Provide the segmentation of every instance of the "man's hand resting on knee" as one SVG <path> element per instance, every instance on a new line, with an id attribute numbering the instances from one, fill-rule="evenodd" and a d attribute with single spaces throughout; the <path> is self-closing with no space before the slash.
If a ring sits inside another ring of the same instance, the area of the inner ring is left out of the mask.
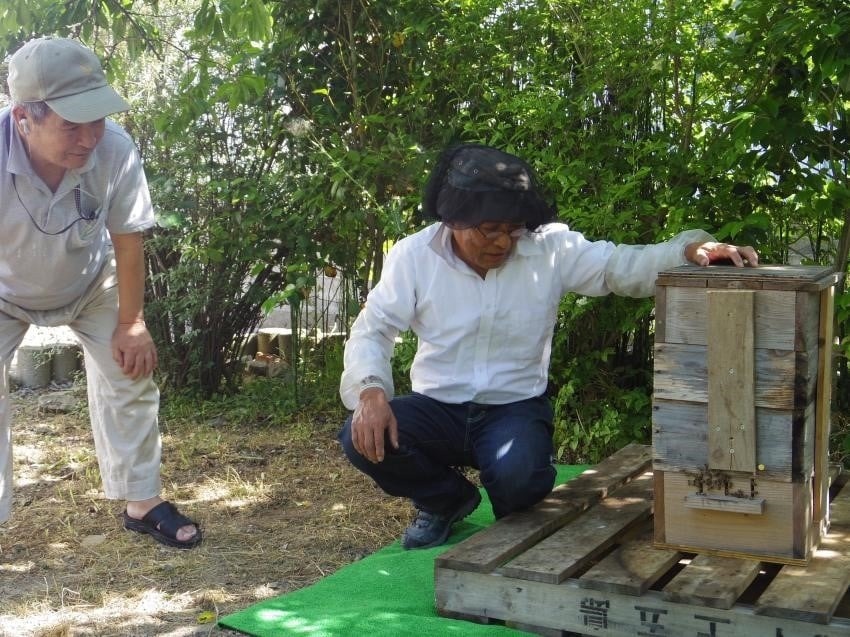
<path id="1" fill-rule="evenodd" d="M 373 463 L 382 462 L 385 456 L 385 438 L 388 433 L 390 444 L 394 449 L 398 449 L 398 429 L 396 420 L 386 398 L 385 392 L 380 388 L 369 388 L 361 392 L 359 401 L 354 411 L 351 429 L 353 445 L 358 452 Z"/>

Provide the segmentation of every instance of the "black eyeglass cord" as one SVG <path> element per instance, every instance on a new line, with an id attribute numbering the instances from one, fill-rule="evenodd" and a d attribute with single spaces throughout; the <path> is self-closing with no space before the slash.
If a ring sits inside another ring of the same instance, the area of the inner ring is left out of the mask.
<path id="1" fill-rule="evenodd" d="M 89 212 L 85 214 L 82 212 L 81 201 L 81 188 L 79 184 L 73 189 L 76 210 L 79 217 L 72 221 L 63 228 L 55 232 L 47 231 L 39 225 L 28 208 L 24 203 L 18 190 L 16 182 L 16 175 L 12 172 L 12 181 L 18 201 L 27 213 L 34 227 L 43 234 L 50 236 L 58 236 L 68 231 L 77 223 L 81 221 L 93 221 L 96 217 L 96 211 Z"/>

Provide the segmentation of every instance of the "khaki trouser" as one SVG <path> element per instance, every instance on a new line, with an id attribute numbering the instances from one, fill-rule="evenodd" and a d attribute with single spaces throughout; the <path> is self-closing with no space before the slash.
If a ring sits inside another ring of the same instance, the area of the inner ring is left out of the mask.
<path id="1" fill-rule="evenodd" d="M 111 338 L 117 323 L 118 294 L 114 259 L 110 255 L 99 276 L 80 299 L 65 308 L 46 311 L 27 310 L 0 300 L 0 524 L 10 518 L 13 491 L 11 433 L 10 429 L 9 370 L 12 357 L 21 343 L 30 324 L 45 326 L 67 325 L 79 338 L 84 354 L 90 417 L 96 451 L 106 497 L 111 499 L 142 500 L 159 495 L 161 489 L 160 474 L 160 460 L 161 446 L 157 418 L 159 403 L 158 389 L 151 376 L 133 380 L 124 375 L 111 353 Z"/>

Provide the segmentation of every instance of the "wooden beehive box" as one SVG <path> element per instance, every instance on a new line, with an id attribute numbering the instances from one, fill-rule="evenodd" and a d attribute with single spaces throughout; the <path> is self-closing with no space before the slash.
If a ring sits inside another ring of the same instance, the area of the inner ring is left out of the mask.
<path id="1" fill-rule="evenodd" d="M 655 543 L 659 546 L 794 564 L 806 564 L 828 525 L 828 450 L 833 287 L 837 279 L 830 268 L 807 266 L 764 266 L 753 268 L 681 266 L 661 273 L 657 281 L 653 413 L 653 461 L 655 497 Z"/>

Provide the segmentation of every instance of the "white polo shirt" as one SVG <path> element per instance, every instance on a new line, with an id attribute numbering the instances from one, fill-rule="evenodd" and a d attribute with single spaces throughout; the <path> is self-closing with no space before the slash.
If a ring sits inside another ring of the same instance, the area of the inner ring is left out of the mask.
<path id="1" fill-rule="evenodd" d="M 59 309 L 79 298 L 98 274 L 110 249 L 109 234 L 126 234 L 144 230 L 154 225 L 155 221 L 146 179 L 136 147 L 129 135 L 114 122 L 107 120 L 104 135 L 84 166 L 76 170 L 68 170 L 55 193 L 34 173 L 17 129 L 11 122 L 10 108 L 0 110 L 0 298 L 26 309 L 37 310 Z"/>
<path id="2" fill-rule="evenodd" d="M 552 336 L 561 297 L 569 291 L 595 297 L 612 293 L 635 297 L 652 296 L 658 271 L 686 263 L 683 250 L 688 243 L 713 240 L 702 230 L 684 232 L 667 242 L 645 246 L 616 245 L 605 241 L 591 241 L 559 222 L 520 237 L 511 256 L 501 267 L 489 270 L 483 279 L 453 253 L 450 229 L 438 223 L 397 242 L 388 253 L 380 281 L 371 291 L 365 307 L 354 322 L 345 350 L 340 392 L 344 404 L 351 410 L 358 404 L 361 380 L 371 375 L 380 377 L 390 398 L 394 392 L 390 364 L 396 335 L 409 328 L 418 336 L 418 349 L 410 372 L 413 391 L 453 405 L 469 401 L 485 404 L 504 404 L 541 395 L 546 388 Z"/>

